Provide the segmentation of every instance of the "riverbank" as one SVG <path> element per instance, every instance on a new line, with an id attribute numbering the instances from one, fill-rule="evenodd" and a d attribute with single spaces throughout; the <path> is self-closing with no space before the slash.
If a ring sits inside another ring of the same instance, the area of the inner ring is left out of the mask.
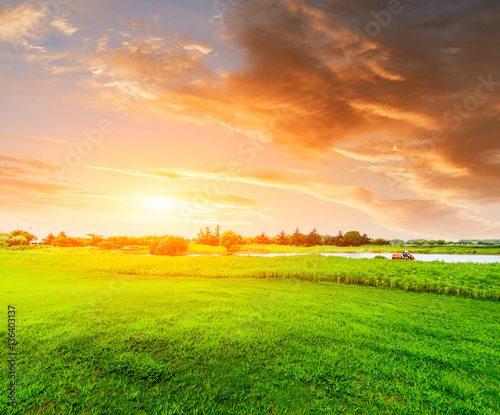
<path id="1" fill-rule="evenodd" d="M 318 255 L 296 255 L 273 257 L 237 255 L 207 256 L 178 256 L 174 257 L 162 256 L 128 255 L 119 252 L 115 252 L 77 248 L 50 248 L 41 250 L 17 251 L 0 250 L 0 264 L 21 264 L 39 266 L 50 266 L 93 271 L 109 272 L 125 275 L 144 275 L 162 277 L 242 278 L 260 278 L 297 279 L 318 282 L 334 282 L 370 286 L 386 289 L 398 289 L 408 291 L 456 295 L 479 299 L 500 300 L 500 264 L 462 264 L 438 262 L 404 261 L 395 261 L 384 258 L 364 259 L 357 259 Z"/>
<path id="2" fill-rule="evenodd" d="M 258 253 L 262 254 L 285 253 L 387 253 L 400 253 L 407 249 L 410 253 L 421 254 L 453 254 L 500 255 L 500 247 L 452 245 L 437 246 L 397 245 L 384 246 L 370 245 L 366 245 L 355 247 L 322 246 L 304 247 L 299 247 L 284 245 L 262 245 L 253 244 L 239 246 L 238 253 Z M 197 244 L 190 244 L 189 248 L 186 254 L 223 254 L 227 251 L 222 247 Z"/>

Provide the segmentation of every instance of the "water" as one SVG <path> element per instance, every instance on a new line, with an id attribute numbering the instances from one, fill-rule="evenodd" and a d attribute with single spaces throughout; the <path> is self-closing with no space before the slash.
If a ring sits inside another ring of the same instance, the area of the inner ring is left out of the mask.
<path id="1" fill-rule="evenodd" d="M 437 261 L 441 261 L 449 263 L 500 263 L 500 255 L 473 255 L 451 254 L 412 254 L 416 261 L 422 261 L 426 262 Z M 373 258 L 376 256 L 383 256 L 389 259 L 392 259 L 392 253 L 321 253 L 318 255 L 329 256 L 336 256 L 350 258 Z M 250 254 L 236 254 L 243 256 L 252 256 L 273 257 L 284 256 L 307 255 L 307 253 L 282 253 L 260 254 Z"/>

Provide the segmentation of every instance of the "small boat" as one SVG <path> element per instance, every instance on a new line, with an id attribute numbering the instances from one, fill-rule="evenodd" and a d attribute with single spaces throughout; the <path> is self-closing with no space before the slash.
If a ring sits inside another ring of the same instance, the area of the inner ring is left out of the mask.
<path id="1" fill-rule="evenodd" d="M 409 258 L 405 257 L 401 254 L 393 254 L 392 257 L 393 260 L 414 260 L 413 254 L 412 256 L 410 253 Z"/>

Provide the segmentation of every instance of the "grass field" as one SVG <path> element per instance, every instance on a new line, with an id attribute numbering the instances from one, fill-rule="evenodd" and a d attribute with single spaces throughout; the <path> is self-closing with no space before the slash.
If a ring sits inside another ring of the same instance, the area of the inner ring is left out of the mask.
<path id="1" fill-rule="evenodd" d="M 0 250 L 0 263 L 62 266 L 80 270 L 113 272 L 128 275 L 143 275 L 224 278 L 239 278 L 243 277 L 264 278 L 293 278 L 314 281 L 326 281 L 373 286 L 381 288 L 455 295 L 494 300 L 500 300 L 500 263 L 486 264 L 466 263 L 460 264 L 436 262 L 396 261 L 385 259 L 355 259 L 336 257 L 326 257 L 319 255 L 307 255 L 284 257 L 210 256 L 192 257 L 183 256 L 175 257 L 136 255 L 128 255 L 124 253 L 80 248 L 49 248 L 40 250 L 18 251 Z"/>
<path id="2" fill-rule="evenodd" d="M 333 282 L 319 277 L 323 270 L 339 268 L 353 274 L 374 263 L 389 267 L 382 272 L 424 271 L 416 263 L 376 260 L 356 260 L 316 257 L 276 258 L 244 258 L 238 257 L 188 258 L 145 257 L 87 250 L 44 250 L 0 253 L 0 287 L 5 303 L 16 307 L 16 333 L 18 341 L 17 380 L 17 408 L 4 411 L 11 414 L 500 414 L 500 302 L 449 295 L 409 292 Z M 7 315 L 5 306 L 4 323 L 0 326 L 1 360 L 6 361 Z M 7 391 L 8 381 L 5 370 L 1 372 L 2 390 Z M 270 278 L 254 278 L 261 272 L 271 272 Z M 3 392 L 0 404 L 5 408 L 8 396 Z M 464 283 L 476 274 L 467 272 Z M 311 280 L 296 278 L 304 275 Z"/>

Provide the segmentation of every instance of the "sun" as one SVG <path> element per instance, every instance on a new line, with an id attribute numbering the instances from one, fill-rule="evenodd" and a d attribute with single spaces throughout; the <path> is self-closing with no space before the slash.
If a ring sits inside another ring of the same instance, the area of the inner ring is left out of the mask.
<path id="1" fill-rule="evenodd" d="M 150 210 L 154 211 L 159 212 L 171 211 L 176 205 L 176 200 L 173 199 L 168 197 L 154 197 L 156 198 L 151 198 L 146 200 L 146 203 Z"/>

